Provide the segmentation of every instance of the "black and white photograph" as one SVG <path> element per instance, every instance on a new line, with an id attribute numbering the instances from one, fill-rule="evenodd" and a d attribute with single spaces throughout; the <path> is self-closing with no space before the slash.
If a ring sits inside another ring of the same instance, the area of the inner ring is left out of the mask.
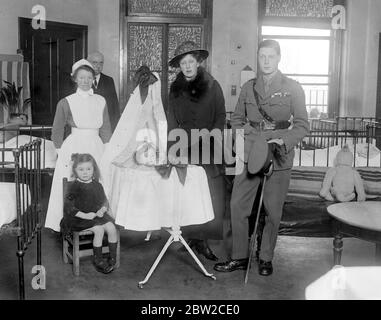
<path id="1" fill-rule="evenodd" d="M 93 301 L 106 300 L 125 301 L 136 319 L 190 318 L 242 319 L 254 301 L 381 300 L 381 0 L 0 0 L 0 301 L 37 300 Z"/>

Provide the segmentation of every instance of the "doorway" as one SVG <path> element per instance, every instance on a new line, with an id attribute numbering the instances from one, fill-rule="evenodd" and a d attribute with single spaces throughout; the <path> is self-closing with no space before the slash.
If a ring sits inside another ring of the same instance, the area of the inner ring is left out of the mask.
<path id="1" fill-rule="evenodd" d="M 32 20 L 27 18 L 19 18 L 19 46 L 24 56 L 24 61 L 28 62 L 30 66 L 30 82 L 32 105 L 32 112 L 33 124 L 52 125 L 55 113 L 57 102 L 64 97 L 73 92 L 73 85 L 70 74 L 73 63 L 78 60 L 87 56 L 87 39 L 88 27 L 84 25 L 71 24 L 49 21 L 46 22 L 46 29 L 38 29 L 36 30 L 32 28 Z"/>
<path id="2" fill-rule="evenodd" d="M 136 71 L 143 65 L 147 65 L 151 71 L 159 74 L 162 84 L 162 97 L 164 108 L 167 107 L 169 87 L 176 76 L 178 70 L 169 67 L 168 62 L 173 56 L 178 45 L 187 40 L 191 40 L 211 53 L 212 33 L 212 16 L 213 0 L 179 0 L 175 1 L 159 0 L 152 1 L 144 0 L 120 0 L 120 48 L 122 53 L 120 59 L 120 104 L 125 107 L 130 95 L 133 91 L 133 78 Z M 208 69 L 211 64 L 208 58 L 208 64 L 203 65 Z"/>

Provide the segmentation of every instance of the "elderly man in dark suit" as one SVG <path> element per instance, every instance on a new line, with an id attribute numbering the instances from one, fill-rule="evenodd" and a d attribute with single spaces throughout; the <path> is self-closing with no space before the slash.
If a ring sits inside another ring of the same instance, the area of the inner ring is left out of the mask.
<path id="1" fill-rule="evenodd" d="M 113 78 L 110 77 L 102 73 L 103 70 L 104 58 L 103 54 L 99 52 L 94 52 L 89 54 L 87 60 L 92 64 L 95 71 L 95 78 L 93 86 L 94 93 L 98 94 L 104 97 L 106 101 L 110 120 L 111 126 L 112 131 L 114 131 L 120 117 L 120 110 L 114 82 Z"/>
<path id="2" fill-rule="evenodd" d="M 278 69 L 281 56 L 279 43 L 273 40 L 264 40 L 259 45 L 258 54 L 259 78 L 248 81 L 242 88 L 235 111 L 231 118 L 232 129 L 244 129 L 245 143 L 254 135 L 262 135 L 274 151 L 274 171 L 265 184 L 263 201 L 266 214 L 265 224 L 258 255 L 259 261 L 259 274 L 263 276 L 271 275 L 273 271 L 272 261 L 284 202 L 288 191 L 294 155 L 294 148 L 309 131 L 308 119 L 305 104 L 305 94 L 299 83 L 283 75 Z M 248 219 L 251 214 L 257 191 L 261 178 L 261 174 L 251 174 L 249 158 L 249 164 L 245 163 L 243 173 L 235 175 L 231 200 L 232 253 L 229 261 L 215 265 L 215 270 L 222 272 L 230 272 L 241 269 L 247 269 L 249 249 L 249 243 L 248 239 L 249 227 Z"/>

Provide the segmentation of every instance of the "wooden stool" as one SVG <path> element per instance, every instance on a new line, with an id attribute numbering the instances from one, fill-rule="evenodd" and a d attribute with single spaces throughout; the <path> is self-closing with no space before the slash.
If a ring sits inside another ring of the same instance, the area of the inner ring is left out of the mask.
<path id="1" fill-rule="evenodd" d="M 80 248 L 90 244 L 92 247 L 93 237 L 93 232 L 89 231 L 81 231 L 79 232 L 74 232 L 69 236 L 63 236 L 63 259 L 65 264 L 69 263 L 69 258 L 73 264 L 73 271 L 74 275 L 79 276 L 80 272 L 80 258 L 89 256 L 93 256 L 93 248 Z M 117 252 L 116 263 L 115 268 L 119 268 L 120 264 L 120 234 L 117 228 Z M 109 253 L 109 249 L 108 245 L 102 245 L 102 253 Z"/>

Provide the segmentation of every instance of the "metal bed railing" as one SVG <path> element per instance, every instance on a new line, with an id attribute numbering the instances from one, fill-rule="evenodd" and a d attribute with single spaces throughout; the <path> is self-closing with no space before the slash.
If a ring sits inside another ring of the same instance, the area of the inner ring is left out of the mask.
<path id="1" fill-rule="evenodd" d="M 18 259 L 19 281 L 19 297 L 21 300 L 25 299 L 24 268 L 24 253 L 37 235 L 37 265 L 41 267 L 41 166 L 41 139 L 37 139 L 25 145 L 15 148 L 9 148 L 1 151 L 13 153 L 13 161 L 0 162 L 0 165 L 8 167 L 8 170 L 0 170 L 1 181 L 10 182 L 14 182 L 15 188 L 16 210 L 16 219 L 11 223 L 0 228 L 0 234 L 10 234 L 17 237 L 17 249 L 16 254 Z"/>
<path id="2" fill-rule="evenodd" d="M 316 166 L 317 152 L 326 151 L 326 165 L 329 166 L 332 159 L 331 150 L 336 147 L 342 148 L 344 145 L 348 144 L 352 146 L 354 159 L 354 166 L 356 163 L 357 151 L 360 144 L 366 146 L 366 166 L 368 167 L 370 163 L 370 154 L 371 146 L 380 148 L 381 142 L 381 124 L 378 123 L 368 124 L 364 130 L 340 130 L 336 129 L 332 130 L 311 130 L 309 134 L 301 142 L 297 147 L 298 152 L 297 159 L 298 166 L 303 166 L 303 155 L 307 152 L 312 153 L 312 166 Z M 381 167 L 381 156 L 380 161 L 377 166 Z"/>
<path id="3" fill-rule="evenodd" d="M 372 127 L 374 131 L 381 123 L 381 119 L 370 117 L 338 117 L 335 119 L 310 119 L 310 129 L 313 134 L 308 135 L 303 141 L 304 149 L 326 148 L 330 146 L 338 145 L 339 141 L 339 137 L 345 136 L 351 138 L 356 137 L 358 142 L 363 143 L 366 138 L 375 136 L 376 132 L 370 133 L 369 131 Z M 335 140 L 332 136 L 334 132 L 337 135 Z"/>

